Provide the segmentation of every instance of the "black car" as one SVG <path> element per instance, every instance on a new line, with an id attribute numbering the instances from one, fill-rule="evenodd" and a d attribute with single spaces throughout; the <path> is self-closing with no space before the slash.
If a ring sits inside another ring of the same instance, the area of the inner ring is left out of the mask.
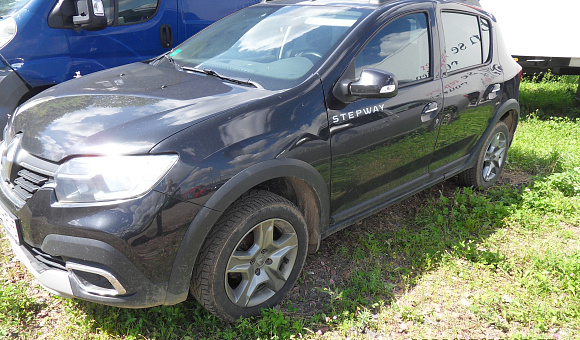
<path id="1" fill-rule="evenodd" d="M 479 7 L 454 1 L 401 0 L 389 1 L 284 0 L 262 2 L 223 19 L 159 58 L 97 73 L 52 87 L 19 107 L 6 126 L 2 145 L 0 217 L 16 254 L 46 289 L 56 294 L 120 307 L 146 307 L 185 301 L 189 291 L 211 312 L 229 321 L 259 313 L 261 308 L 275 306 L 295 284 L 308 252 L 315 252 L 325 237 L 427 187 L 456 175 L 467 185 L 488 188 L 500 175 L 518 121 L 520 69 L 503 46 L 494 18 Z"/>

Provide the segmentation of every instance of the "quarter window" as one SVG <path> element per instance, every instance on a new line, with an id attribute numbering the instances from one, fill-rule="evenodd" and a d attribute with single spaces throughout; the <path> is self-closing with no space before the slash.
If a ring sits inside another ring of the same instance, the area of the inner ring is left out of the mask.
<path id="1" fill-rule="evenodd" d="M 485 19 L 481 19 L 477 16 L 459 13 L 443 12 L 442 19 L 446 50 L 445 54 L 446 58 L 445 63 L 449 72 L 474 66 L 485 62 L 489 59 L 490 53 L 490 27 L 489 22 Z"/>
<path id="2" fill-rule="evenodd" d="M 378 32 L 363 49 L 356 59 L 355 63 L 356 71 L 356 75 L 359 76 L 363 69 L 377 69 L 393 73 L 398 79 L 399 84 L 403 84 L 424 79 L 431 77 L 430 66 L 430 50 L 429 35 L 427 27 L 427 17 L 426 13 L 415 13 L 397 19 L 390 23 Z"/>
<path id="3" fill-rule="evenodd" d="M 480 22 L 481 22 L 480 28 L 481 30 L 482 41 L 483 53 L 483 62 L 489 61 L 488 60 L 490 55 L 491 43 L 491 33 L 489 21 L 485 19 L 481 18 Z"/>

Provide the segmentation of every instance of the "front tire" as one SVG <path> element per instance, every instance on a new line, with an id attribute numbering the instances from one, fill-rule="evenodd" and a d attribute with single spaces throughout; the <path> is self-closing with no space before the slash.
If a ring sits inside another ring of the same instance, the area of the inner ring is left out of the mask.
<path id="1" fill-rule="evenodd" d="M 252 191 L 239 199 L 224 214 L 216 224 L 205 241 L 196 263 L 191 284 L 192 295 L 210 312 L 228 322 L 234 322 L 241 316 L 246 317 L 260 315 L 261 309 L 273 307 L 279 303 L 293 286 L 303 266 L 307 254 L 308 236 L 305 220 L 296 206 L 284 198 L 266 191 Z"/>
<path id="2" fill-rule="evenodd" d="M 492 186 L 499 178 L 505 164 L 510 142 L 510 136 L 508 126 L 500 120 L 494 127 L 492 131 L 486 140 L 483 147 L 479 153 L 477 162 L 475 166 L 459 174 L 458 178 L 461 183 L 466 186 L 472 186 L 481 189 L 486 189 Z"/>

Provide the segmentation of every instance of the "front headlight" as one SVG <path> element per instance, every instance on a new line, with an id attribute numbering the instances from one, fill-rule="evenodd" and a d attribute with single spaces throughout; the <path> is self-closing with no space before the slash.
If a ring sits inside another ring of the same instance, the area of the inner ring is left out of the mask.
<path id="1" fill-rule="evenodd" d="M 4 47 L 6 45 L 13 39 L 17 32 L 17 26 L 16 21 L 11 17 L 9 17 L 3 20 L 0 20 L 0 49 Z"/>
<path id="2" fill-rule="evenodd" d="M 171 168 L 178 160 L 178 155 L 146 155 L 142 156 L 122 156 L 86 157 L 74 158 L 61 165 L 55 173 L 55 189 L 58 201 L 68 203 L 85 203 L 118 200 L 138 197 L 150 191 Z"/>

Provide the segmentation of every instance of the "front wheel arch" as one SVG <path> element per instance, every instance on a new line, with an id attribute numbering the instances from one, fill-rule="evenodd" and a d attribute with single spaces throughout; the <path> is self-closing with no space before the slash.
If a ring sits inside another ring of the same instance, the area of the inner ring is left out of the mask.
<path id="1" fill-rule="evenodd" d="M 320 173 L 313 167 L 307 163 L 296 159 L 275 159 L 256 164 L 242 171 L 230 179 L 216 191 L 192 221 L 179 246 L 173 265 L 167 288 L 166 304 L 173 304 L 181 302 L 187 298 L 194 265 L 201 249 L 202 244 L 212 228 L 227 209 L 239 198 L 244 194 L 255 188 L 260 188 L 264 185 L 273 181 L 282 181 L 291 186 L 293 191 L 297 193 L 296 200 L 292 200 L 302 212 L 307 224 L 309 235 L 309 252 L 316 250 L 320 241 L 320 236 L 329 225 L 330 203 L 328 187 L 326 182 Z"/>
<path id="2" fill-rule="evenodd" d="M 204 242 L 201 253 L 197 258 L 191 283 L 191 294 L 210 312 L 228 322 L 234 322 L 241 316 L 247 317 L 259 315 L 262 308 L 272 308 L 280 302 L 294 285 L 302 269 L 306 257 L 308 241 L 308 234 L 305 222 L 301 212 L 293 203 L 278 195 L 263 190 L 252 190 L 238 199 L 220 218 Z"/>

